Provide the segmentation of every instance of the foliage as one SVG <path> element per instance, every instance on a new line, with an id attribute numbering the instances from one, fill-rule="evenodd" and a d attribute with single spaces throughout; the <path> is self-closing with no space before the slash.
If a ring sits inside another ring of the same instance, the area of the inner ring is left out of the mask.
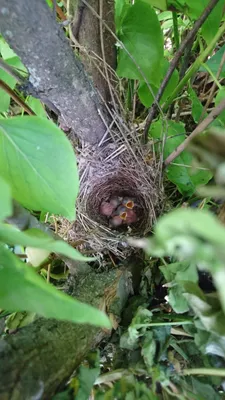
<path id="1" fill-rule="evenodd" d="M 146 251 L 145 265 L 136 306 L 125 309 L 124 315 L 129 317 L 129 324 L 123 321 L 110 342 L 117 350 L 109 356 L 111 362 L 106 362 L 99 352 L 92 352 L 81 366 L 65 391 L 56 395 L 54 399 L 96 399 L 153 400 L 158 399 L 207 400 L 224 398 L 225 356 L 225 271 L 225 228 L 212 213 L 215 199 L 224 199 L 224 130 L 225 114 L 224 110 L 210 126 L 209 132 L 202 135 L 174 159 L 165 171 L 166 195 L 170 200 L 170 207 L 175 209 L 159 219 L 150 238 L 134 242 Z M 21 311 L 8 315 L 6 325 L 8 330 L 14 330 L 34 320 L 37 314 L 82 323 L 91 323 L 101 326 L 110 326 L 104 314 L 67 296 L 45 282 L 46 270 L 41 270 L 42 263 L 52 252 L 77 260 L 90 261 L 65 242 L 36 229 L 20 231 L 4 222 L 13 214 L 14 199 L 33 212 L 37 212 L 41 221 L 47 212 L 62 215 L 73 221 L 75 217 L 75 203 L 79 187 L 76 160 L 72 147 L 62 131 L 46 118 L 47 114 L 40 100 L 19 93 L 20 98 L 35 112 L 36 117 L 23 116 L 24 111 L 18 110 L 7 92 L 1 89 L 0 122 L 0 306 L 7 311 Z M 120 78 L 121 90 L 128 117 L 137 125 L 142 125 L 169 70 L 174 54 L 209 2 L 208 0 L 115 0 L 115 17 L 117 37 L 117 73 Z M 185 139 L 202 119 L 225 98 L 224 84 L 225 62 L 222 66 L 225 45 L 224 0 L 219 1 L 186 49 L 171 77 L 159 102 L 160 109 L 148 132 L 148 140 L 153 145 L 155 154 L 165 160 Z M 27 71 L 18 57 L 1 37 L 0 50 L 3 60 L 26 77 Z M 16 253 L 17 246 L 23 253 L 24 249 L 42 250 L 42 261 L 37 262 L 36 270 L 20 260 Z M 18 94 L 15 78 L 0 69 L 0 79 Z M 202 201 L 200 195 L 207 196 Z M 211 95 L 207 109 L 207 100 Z"/>

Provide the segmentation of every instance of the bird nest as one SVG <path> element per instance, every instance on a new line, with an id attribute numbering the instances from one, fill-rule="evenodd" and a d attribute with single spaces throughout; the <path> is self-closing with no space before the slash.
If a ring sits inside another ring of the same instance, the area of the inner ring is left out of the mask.
<path id="1" fill-rule="evenodd" d="M 80 177 L 80 193 L 77 202 L 77 215 L 76 222 L 71 225 L 65 220 L 63 224 L 64 237 L 73 245 L 79 243 L 78 249 L 86 254 L 104 253 L 109 251 L 118 256 L 122 257 L 126 257 L 132 250 L 127 241 L 128 236 L 137 237 L 142 237 L 151 231 L 152 226 L 162 209 L 163 201 L 163 192 L 161 180 L 161 164 L 156 162 L 152 152 L 142 150 L 140 143 L 135 138 L 135 143 L 132 143 L 134 137 L 128 138 L 115 138 L 107 144 L 102 143 L 94 148 L 87 145 L 80 149 L 78 158 Z M 112 228 L 109 223 L 109 219 L 100 212 L 101 204 L 116 196 L 121 198 L 126 197 L 135 199 L 137 218 L 135 222 L 129 225 L 123 225 L 116 228 Z"/>

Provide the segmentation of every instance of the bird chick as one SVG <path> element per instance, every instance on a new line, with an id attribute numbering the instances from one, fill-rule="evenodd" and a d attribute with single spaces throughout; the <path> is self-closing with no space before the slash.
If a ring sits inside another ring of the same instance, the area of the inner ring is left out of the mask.
<path id="1" fill-rule="evenodd" d="M 122 198 L 118 196 L 112 196 L 110 200 L 110 204 L 115 208 L 119 206 L 121 204 Z"/>
<path id="2" fill-rule="evenodd" d="M 113 216 L 119 216 L 122 220 L 126 220 L 127 215 L 127 211 L 126 207 L 122 206 L 120 206 L 114 211 Z"/>
<path id="3" fill-rule="evenodd" d="M 113 216 L 111 219 L 110 217 L 109 225 L 110 227 L 114 227 L 114 228 L 118 227 L 122 225 L 123 221 L 119 215 L 117 215 Z"/>
<path id="4" fill-rule="evenodd" d="M 115 207 L 109 202 L 103 201 L 100 206 L 100 213 L 105 216 L 110 217 L 115 209 Z"/>
<path id="5" fill-rule="evenodd" d="M 137 220 L 137 216 L 134 210 L 132 210 L 128 209 L 127 212 L 126 220 L 125 220 L 127 225 L 129 225 L 136 222 Z"/>
<path id="6" fill-rule="evenodd" d="M 134 199 L 133 198 L 125 197 L 124 197 L 122 201 L 122 206 L 123 204 L 126 208 L 130 209 L 133 209 L 135 205 Z"/>

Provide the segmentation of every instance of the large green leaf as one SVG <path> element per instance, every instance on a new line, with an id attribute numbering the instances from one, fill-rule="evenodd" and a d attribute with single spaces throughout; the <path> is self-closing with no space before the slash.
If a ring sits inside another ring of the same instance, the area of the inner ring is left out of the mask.
<path id="1" fill-rule="evenodd" d="M 58 214 L 61 214 L 71 220 L 75 218 L 75 202 L 78 191 L 78 175 L 76 161 L 72 146 L 62 131 L 58 128 L 50 121 L 36 117 L 16 117 L 9 119 L 0 121 L 0 173 L 11 185 L 13 197 L 26 207 L 35 210 L 47 211 Z"/>
<path id="2" fill-rule="evenodd" d="M 189 151 L 185 150 L 174 161 L 175 165 L 170 165 L 167 169 L 167 176 L 170 181 L 177 185 L 178 190 L 184 195 L 192 195 L 198 186 L 206 184 L 212 176 L 211 172 L 204 170 L 200 170 L 194 171 L 191 167 L 192 162 L 193 158 Z M 168 125 L 166 134 L 168 138 L 167 139 L 164 146 L 164 158 L 171 154 L 185 139 L 185 129 L 183 123 L 176 123 L 173 121 L 167 121 Z M 161 139 L 163 130 L 162 124 L 161 120 L 160 120 L 151 125 L 150 136 L 156 139 Z"/>
<path id="3" fill-rule="evenodd" d="M 145 82 L 141 82 L 138 90 L 138 94 L 141 101 L 144 105 L 146 107 L 150 107 L 154 100 L 152 94 L 149 89 L 146 83 Z M 160 101 L 160 104 L 167 100 L 167 99 L 173 91 L 177 85 L 179 80 L 179 78 L 177 70 L 175 70 L 172 75 Z M 164 58 L 162 62 L 163 76 L 163 78 L 166 74 L 169 67 L 169 62 Z M 156 86 L 152 84 L 151 86 L 152 90 L 155 95 L 158 91 L 160 85 L 159 84 L 156 88 Z M 161 84 L 162 80 L 161 78 L 160 84 Z"/>
<path id="4" fill-rule="evenodd" d="M 61 254 L 76 260 L 84 261 L 93 261 L 93 258 L 84 256 L 75 249 L 62 240 L 54 240 L 54 238 L 50 236 L 46 233 L 40 230 L 36 229 L 30 229 L 24 232 L 18 230 L 12 226 L 3 224 L 0 223 L 0 241 L 1 241 L 10 245 L 18 245 L 27 246 L 42 249 Z"/>
<path id="5" fill-rule="evenodd" d="M 9 186 L 5 180 L 0 176 L 0 221 L 9 216 L 12 214 L 12 207 L 11 190 Z"/>
<path id="6" fill-rule="evenodd" d="M 139 70 L 125 50 L 120 47 L 118 57 L 118 63 L 117 72 L 119 76 L 134 79 L 139 79 L 143 81 L 143 75 L 139 72 L 142 71 L 149 82 L 152 82 L 157 85 L 160 81 L 162 74 L 161 60 L 163 59 L 163 37 L 157 16 L 153 8 L 145 2 L 141 0 L 139 0 L 132 4 L 128 9 L 121 25 L 119 36 L 124 45 L 135 60 L 139 67 Z"/>
<path id="7" fill-rule="evenodd" d="M 51 285 L 46 283 L 33 269 L 22 262 L 13 254 L 0 243 L 0 308 L 10 311 L 27 311 L 34 312 L 44 317 L 70 321 L 78 323 L 88 323 L 93 325 L 110 327 L 110 323 L 106 315 L 102 312 L 86 304 L 80 302 L 59 291 Z"/>

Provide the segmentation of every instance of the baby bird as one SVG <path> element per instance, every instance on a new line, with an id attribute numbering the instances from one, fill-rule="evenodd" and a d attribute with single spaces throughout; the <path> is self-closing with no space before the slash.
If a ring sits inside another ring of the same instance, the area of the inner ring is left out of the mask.
<path id="1" fill-rule="evenodd" d="M 105 216 L 110 217 L 115 209 L 114 205 L 113 205 L 109 202 L 103 201 L 100 206 L 100 213 Z"/>
<path id="2" fill-rule="evenodd" d="M 121 217 L 118 215 L 116 215 L 110 219 L 109 223 L 109 227 L 115 228 L 121 226 L 123 222 L 123 218 L 122 220 Z"/>
<path id="3" fill-rule="evenodd" d="M 122 203 L 125 207 L 129 209 L 133 209 L 135 205 L 134 199 L 133 198 L 125 197 L 124 196 Z"/>
<path id="4" fill-rule="evenodd" d="M 113 214 L 113 216 L 119 216 L 122 220 L 126 220 L 127 214 L 127 208 L 124 206 L 119 206 L 115 211 Z"/>
<path id="5" fill-rule="evenodd" d="M 129 225 L 136 222 L 137 220 L 137 216 L 134 210 L 128 209 L 127 212 L 126 221 L 127 225 Z"/>
<path id="6" fill-rule="evenodd" d="M 113 206 L 114 206 L 115 209 L 121 204 L 122 200 L 122 198 L 118 196 L 112 196 L 110 200 L 110 204 Z"/>

